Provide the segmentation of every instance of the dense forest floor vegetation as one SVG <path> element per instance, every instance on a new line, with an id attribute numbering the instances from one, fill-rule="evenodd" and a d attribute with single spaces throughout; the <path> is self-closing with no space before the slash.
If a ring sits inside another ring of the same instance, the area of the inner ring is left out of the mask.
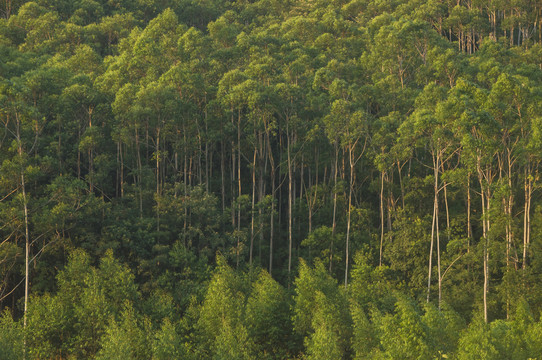
<path id="1" fill-rule="evenodd" d="M 518 0 L 253 0 L 0 0 L 0 359 L 542 359 L 542 180 L 542 2 Z"/>

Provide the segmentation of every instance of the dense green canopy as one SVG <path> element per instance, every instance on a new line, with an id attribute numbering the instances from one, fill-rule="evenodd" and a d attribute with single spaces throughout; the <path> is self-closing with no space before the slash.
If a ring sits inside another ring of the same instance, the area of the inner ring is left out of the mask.
<path id="1" fill-rule="evenodd" d="M 0 1 L 0 359 L 85 358 L 112 359 L 524 359 L 542 357 L 542 203 L 540 174 L 542 158 L 542 1 L 441 0 L 243 0 L 77 0 Z"/>

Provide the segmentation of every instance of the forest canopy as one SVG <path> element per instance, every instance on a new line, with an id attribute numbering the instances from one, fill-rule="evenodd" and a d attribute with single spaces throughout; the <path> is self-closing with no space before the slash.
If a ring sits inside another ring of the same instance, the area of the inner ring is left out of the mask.
<path id="1" fill-rule="evenodd" d="M 36 0 L 0 0 L 0 359 L 84 358 L 111 359 L 519 359 L 542 358 L 542 203 L 540 174 L 542 158 L 542 5 L 541 1 L 443 0 L 238 0 Z"/>

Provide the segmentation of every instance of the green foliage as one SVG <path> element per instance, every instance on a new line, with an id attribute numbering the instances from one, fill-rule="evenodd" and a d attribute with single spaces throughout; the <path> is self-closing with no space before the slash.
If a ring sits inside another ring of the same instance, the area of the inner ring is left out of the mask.
<path id="1" fill-rule="evenodd" d="M 349 294 L 354 303 L 356 309 L 365 313 L 375 308 L 386 311 L 392 311 L 395 302 L 395 299 L 392 293 L 392 287 L 387 277 L 389 276 L 389 268 L 385 267 L 375 267 L 371 264 L 370 257 L 365 253 L 361 251 L 354 256 L 354 265 L 352 269 L 352 279 L 349 288 Z"/>
<path id="2" fill-rule="evenodd" d="M 483 323 L 482 319 L 476 318 L 470 323 L 468 327 L 463 333 L 459 341 L 459 345 L 458 358 L 465 359 L 498 359 L 498 351 L 492 341 L 490 330 L 488 325 Z"/>
<path id="3" fill-rule="evenodd" d="M 352 329 L 353 329 L 352 348 L 354 355 L 354 359 L 363 359 L 370 358 L 372 353 L 378 348 L 379 344 L 377 329 L 378 324 L 375 324 L 370 321 L 362 306 L 356 302 L 352 302 L 350 309 L 353 322 Z"/>
<path id="4" fill-rule="evenodd" d="M 182 337 L 178 334 L 174 324 L 167 318 L 165 318 L 160 328 L 156 333 L 152 343 L 152 360 L 183 359 L 189 358 L 185 343 L 183 341 Z"/>
<path id="5" fill-rule="evenodd" d="M 0 360 L 14 360 L 23 359 L 23 347 L 24 335 L 21 325 L 13 320 L 12 316 L 8 309 L 4 310 L 0 319 L 0 347 L 2 350 L 0 353 Z"/>
<path id="6" fill-rule="evenodd" d="M 127 358 L 134 359 L 147 359 L 151 358 L 151 330 L 149 321 L 145 318 L 141 318 L 134 310 L 130 302 L 125 302 L 125 307 L 120 316 L 120 320 L 111 319 L 106 329 L 101 341 L 101 350 L 96 354 L 96 359 L 123 359 Z"/>
<path id="7" fill-rule="evenodd" d="M 258 358 L 284 358 L 294 345 L 294 337 L 292 332 L 290 299 L 285 290 L 266 272 L 262 271 L 254 283 L 247 301 L 245 319 L 249 339 L 254 342 Z"/>
<path id="8" fill-rule="evenodd" d="M 26 314 L 26 357 L 31 358 L 281 359 L 450 358 L 524 359 L 542 354 L 539 314 L 542 307 L 541 209 L 542 33 L 539 2 L 520 1 L 360 0 L 307 1 L 145 0 L 132 1 L 0 0 L 0 310 L 11 309 L 0 319 L 0 358 L 18 358 Z M 352 257 L 356 253 L 346 290 L 336 284 Z"/>
<path id="9" fill-rule="evenodd" d="M 344 324 L 341 323 L 340 317 L 337 317 L 337 309 L 323 293 L 317 290 L 313 306 L 312 328 L 314 332 L 310 336 L 305 338 L 305 345 L 307 354 L 306 358 L 311 360 L 316 359 L 332 359 L 336 360 L 345 358 L 346 349 L 345 349 L 343 333 Z"/>
<path id="10" fill-rule="evenodd" d="M 442 303 L 440 310 L 431 304 L 424 305 L 424 313 L 421 319 L 427 330 L 427 341 L 432 358 L 443 358 L 444 355 L 451 359 L 457 349 L 461 332 L 465 327 L 464 320 L 446 303 Z"/>
<path id="11" fill-rule="evenodd" d="M 419 311 L 414 303 L 404 296 L 399 296 L 395 306 L 395 313 L 386 315 L 382 319 L 380 324 L 380 340 L 383 351 L 384 358 L 397 359 L 395 358 L 412 359 L 425 359 L 430 358 L 430 350 L 428 344 L 428 329 L 422 321 Z"/>
<path id="12" fill-rule="evenodd" d="M 246 288 L 243 280 L 227 265 L 226 260 L 221 256 L 217 256 L 217 267 L 208 287 L 200 312 L 197 325 L 201 355 L 219 359 L 223 358 L 232 359 L 237 357 L 242 358 L 248 358 L 252 348 L 252 341 L 249 341 L 247 329 L 243 323 L 244 309 L 246 298 Z"/>
<path id="13" fill-rule="evenodd" d="M 127 268 L 114 259 L 111 251 L 102 259 L 98 268 L 91 267 L 89 255 L 77 249 L 71 254 L 66 268 L 57 276 L 58 292 L 55 296 L 47 295 L 32 299 L 29 305 L 27 335 L 27 342 L 30 355 L 37 357 L 49 357 L 64 354 L 71 354 L 75 356 L 94 356 L 100 348 L 100 341 L 106 330 L 106 326 L 110 318 L 119 317 L 126 302 L 131 303 L 135 302 L 138 296 L 133 276 Z"/>
<path id="14" fill-rule="evenodd" d="M 324 268 L 322 263 L 317 262 L 313 269 L 301 260 L 298 276 L 295 280 L 294 313 L 293 318 L 294 330 L 300 335 L 304 337 L 304 342 L 307 348 L 308 354 L 311 358 L 318 358 L 322 356 L 331 356 L 335 358 L 341 358 L 348 352 L 350 345 L 352 320 L 348 308 L 347 298 L 344 290 L 338 286 L 335 280 L 331 278 Z M 334 347 L 326 349 L 326 343 L 329 348 L 329 341 L 333 341 Z"/>

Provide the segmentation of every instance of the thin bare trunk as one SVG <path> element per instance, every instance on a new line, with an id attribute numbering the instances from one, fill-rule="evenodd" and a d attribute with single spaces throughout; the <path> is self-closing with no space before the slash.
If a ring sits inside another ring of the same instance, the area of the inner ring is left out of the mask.
<path id="1" fill-rule="evenodd" d="M 530 161 L 528 161 L 525 172 L 524 187 L 525 196 L 524 213 L 524 220 L 523 229 L 524 227 L 523 236 L 523 254 L 522 269 L 526 271 L 528 260 L 528 250 L 530 242 L 530 212 L 532 193 L 532 183 L 531 176 Z"/>
<path id="2" fill-rule="evenodd" d="M 252 190 L 251 213 L 251 233 L 250 244 L 249 259 L 249 263 L 252 267 L 253 254 L 254 238 L 255 214 L 255 208 L 256 186 L 256 168 L 257 150 L 255 146 L 253 155 L 252 178 Z"/>
<path id="3" fill-rule="evenodd" d="M 481 167 L 481 156 L 477 155 L 477 168 L 480 188 L 482 211 L 483 237 L 484 244 L 483 255 L 484 280 L 483 291 L 483 301 L 484 321 L 488 323 L 487 304 L 487 299 L 489 284 L 489 271 L 488 267 L 489 257 L 489 250 L 488 252 L 490 223 L 489 219 L 490 201 L 490 193 L 489 184 L 484 184 L 484 173 Z M 486 179 L 490 179 L 487 175 Z"/>
<path id="4" fill-rule="evenodd" d="M 446 226 L 447 240 L 450 241 L 451 230 L 450 225 L 450 216 L 448 203 L 447 190 L 448 183 L 444 181 L 443 187 L 444 193 L 444 198 L 446 214 Z"/>
<path id="5" fill-rule="evenodd" d="M 441 259 L 440 242 L 439 221 L 438 216 L 439 218 L 438 192 L 438 178 L 439 160 L 439 156 L 437 153 L 437 169 L 435 173 L 436 179 L 435 183 L 437 185 L 435 197 L 435 227 L 436 233 L 437 255 L 437 261 L 438 283 L 438 306 L 440 311 L 441 306 L 442 296 L 442 287 L 441 264 Z"/>
<path id="6" fill-rule="evenodd" d="M 136 145 L 137 167 L 138 168 L 137 175 L 138 180 L 139 198 L 139 206 L 140 218 L 144 217 L 143 216 L 143 197 L 142 192 L 143 194 L 142 185 L 142 163 L 140 151 L 140 141 L 139 137 L 137 123 L 135 126 L 135 137 Z"/>
<path id="7" fill-rule="evenodd" d="M 333 244 L 336 231 L 336 223 L 337 201 L 337 189 L 338 163 L 338 144 L 339 143 L 335 142 L 335 155 L 334 176 L 333 199 L 333 210 L 332 231 L 332 235 L 330 241 L 330 250 L 329 269 L 330 274 L 332 270 L 333 256 Z"/>
<path id="8" fill-rule="evenodd" d="M 26 358 L 26 337 L 27 315 L 28 304 L 29 288 L 29 262 L 30 242 L 29 237 L 28 214 L 26 191 L 26 186 L 24 174 L 24 169 L 22 160 L 23 156 L 22 141 L 20 135 L 20 120 L 18 114 L 16 114 L 17 127 L 16 131 L 18 146 L 18 153 L 21 164 L 20 174 L 21 180 L 21 187 L 23 198 L 24 217 L 25 229 L 25 285 L 24 308 L 23 328 L 25 331 L 24 335 L 23 354 L 23 359 Z"/>
<path id="9" fill-rule="evenodd" d="M 225 147 L 224 142 L 222 139 L 221 144 L 220 160 L 221 172 L 221 189 L 222 209 L 222 213 L 226 212 L 225 211 Z M 224 139 L 223 129 L 223 125 L 221 121 L 221 138 Z"/>
<path id="10" fill-rule="evenodd" d="M 93 192 L 93 147 L 91 146 L 88 151 L 89 159 L 89 192 Z M 92 127 L 92 118 L 91 113 L 92 115 L 92 109 L 88 109 L 88 118 L 89 123 L 88 125 L 90 130 Z"/>
<path id="11" fill-rule="evenodd" d="M 470 251 L 470 243 L 472 236 L 471 214 L 471 202 L 470 181 L 470 173 L 468 173 L 467 176 L 467 236 L 468 240 L 467 247 L 467 253 L 471 252 Z"/>
<path id="12" fill-rule="evenodd" d="M 158 127 L 157 130 L 156 155 L 155 153 L 156 161 L 156 202 L 157 204 L 156 209 L 157 231 L 158 233 L 160 230 L 160 127 Z"/>
<path id="13" fill-rule="evenodd" d="M 210 183 L 210 178 L 212 169 L 210 165 L 209 143 L 208 136 L 209 132 L 208 127 L 208 117 L 207 108 L 206 106 L 204 111 L 205 133 L 205 174 L 206 192 L 209 192 L 210 188 L 209 189 Z M 207 102 L 206 95 L 205 97 L 205 103 Z"/>
<path id="14" fill-rule="evenodd" d="M 240 235 L 241 213 L 241 197 L 242 193 L 241 182 L 241 128 L 240 130 L 241 124 L 241 111 L 239 108 L 238 112 L 237 133 L 237 151 L 238 149 L 237 166 L 238 193 L 238 198 L 237 221 L 237 248 L 236 252 L 237 256 L 237 267 L 239 266 L 240 252 Z"/>
<path id="15" fill-rule="evenodd" d="M 269 251 L 269 274 L 272 275 L 273 263 L 273 250 L 274 228 L 274 224 L 275 202 L 276 191 L 275 180 L 276 175 L 275 172 L 276 170 L 275 163 L 270 143 L 269 134 L 269 130 L 266 131 L 266 136 L 268 151 L 268 158 L 270 163 L 271 171 L 271 191 L 272 195 L 270 221 L 270 228 Z"/>
<path id="16" fill-rule="evenodd" d="M 292 199 L 293 196 L 292 189 L 293 178 L 292 173 L 292 163 L 290 147 L 291 143 L 291 138 L 289 130 L 289 125 L 287 121 L 287 151 L 288 173 L 288 244 L 289 242 L 288 251 L 288 287 L 290 286 L 291 278 L 292 249 L 292 208 L 293 204 Z"/>
<path id="17" fill-rule="evenodd" d="M 265 191 L 264 188 L 264 174 L 266 173 L 267 163 L 267 158 L 265 153 L 263 137 L 261 131 L 259 136 L 260 150 L 260 160 L 264 161 L 264 165 L 259 164 L 259 177 L 258 194 L 259 192 L 258 198 L 259 202 L 263 201 Z M 262 260 L 262 246 L 264 239 L 263 225 L 262 212 L 262 208 L 260 205 L 258 208 L 259 235 L 259 242 L 258 247 L 259 259 L 260 265 Z"/>
<path id="18" fill-rule="evenodd" d="M 120 194 L 121 198 L 124 197 L 124 160 L 123 147 L 122 142 L 119 141 L 120 164 Z"/>
<path id="19" fill-rule="evenodd" d="M 426 300 L 429 304 L 430 298 L 430 291 L 432 271 L 432 263 L 434 243 L 435 233 L 435 228 L 437 209 L 437 205 L 438 201 L 436 189 L 435 190 L 434 197 L 434 201 L 431 232 L 430 247 L 429 261 L 428 270 L 428 275 L 427 294 L 427 298 Z"/>
<path id="20" fill-rule="evenodd" d="M 382 171 L 380 174 L 381 179 L 380 194 L 380 206 L 381 228 L 380 246 L 379 259 L 379 267 L 383 266 L 382 265 L 383 250 L 384 234 L 384 181 L 384 174 Z"/>
<path id="21" fill-rule="evenodd" d="M 401 193 L 401 200 L 403 210 L 405 206 L 404 195 L 404 187 L 402 179 L 402 167 L 405 165 L 401 166 L 399 161 L 398 159 L 397 164 L 398 171 Z"/>
<path id="22" fill-rule="evenodd" d="M 352 191 L 354 179 L 354 169 L 353 148 L 352 150 L 353 145 L 349 145 L 349 150 L 350 175 L 350 181 L 348 203 L 347 230 L 346 237 L 346 243 L 345 248 L 346 246 L 345 257 L 345 277 L 344 284 L 346 289 L 348 285 L 349 259 L 349 243 L 351 223 L 352 198 Z"/>

